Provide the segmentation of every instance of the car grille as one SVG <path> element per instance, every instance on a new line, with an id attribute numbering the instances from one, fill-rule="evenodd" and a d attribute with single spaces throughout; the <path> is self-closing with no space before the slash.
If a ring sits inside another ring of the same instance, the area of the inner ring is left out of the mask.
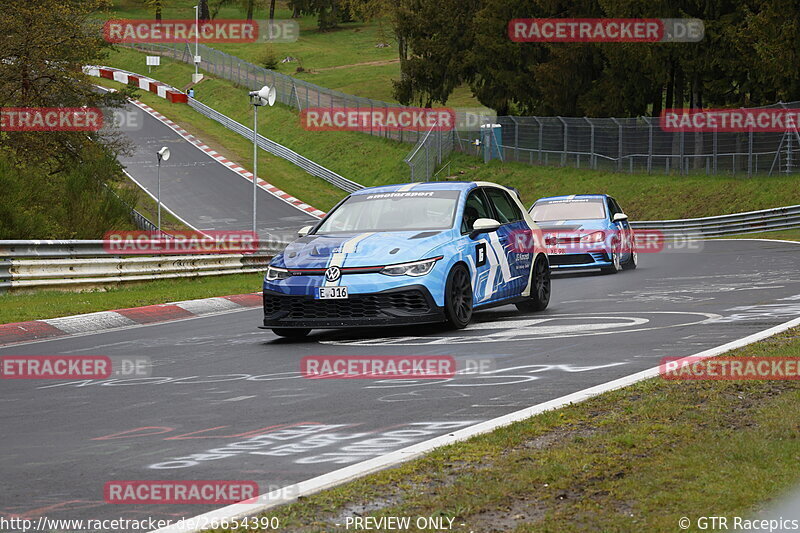
<path id="1" fill-rule="evenodd" d="M 595 262 L 591 254 L 564 254 L 562 255 L 553 255 L 549 256 L 550 264 L 553 266 L 572 265 L 589 264 Z"/>
<path id="2" fill-rule="evenodd" d="M 349 319 L 423 315 L 432 311 L 427 299 L 420 289 L 362 295 L 353 294 L 347 299 L 320 300 L 302 296 L 281 296 L 270 294 L 264 294 L 264 307 L 265 317 L 272 317 L 289 320 L 318 319 Z"/>

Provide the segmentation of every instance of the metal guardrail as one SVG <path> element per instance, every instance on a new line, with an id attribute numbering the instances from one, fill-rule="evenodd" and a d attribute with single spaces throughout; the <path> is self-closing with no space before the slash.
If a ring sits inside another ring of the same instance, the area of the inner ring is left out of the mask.
<path id="1" fill-rule="evenodd" d="M 0 291 L 17 289 L 59 287 L 71 287 L 83 285 L 105 285 L 124 282 L 231 274 L 263 272 L 274 254 L 282 250 L 286 243 L 272 242 L 260 245 L 253 253 L 187 254 L 153 254 L 145 255 L 108 250 L 108 241 L 96 240 L 56 240 L 44 241 L 2 240 L 0 244 Z"/>
<path id="2" fill-rule="evenodd" d="M 800 205 L 701 218 L 648 221 L 632 221 L 631 225 L 634 229 L 658 231 L 662 233 L 665 238 L 676 237 L 709 237 L 783 230 L 800 227 Z"/>
<path id="3" fill-rule="evenodd" d="M 320 178 L 349 193 L 362 189 L 364 186 L 348 179 L 328 169 L 276 142 L 259 134 L 257 138 L 258 146 L 265 151 L 282 158 L 294 164 L 310 174 Z M 205 116 L 221 124 L 230 130 L 252 141 L 253 137 L 253 130 L 249 128 L 206 105 L 194 99 L 190 98 L 188 102 L 191 107 Z"/>
<path id="4" fill-rule="evenodd" d="M 310 174 L 320 178 L 347 192 L 353 192 L 365 187 L 355 182 L 351 181 L 280 144 L 259 134 L 258 139 L 258 147 L 274 155 L 282 158 L 294 164 Z M 228 129 L 243 136 L 251 142 L 253 138 L 253 130 L 193 98 L 188 98 L 188 105 L 205 116 L 219 123 Z M 96 67 L 105 68 L 148 79 L 152 78 L 114 67 Z M 179 91 L 173 87 L 164 84 L 167 88 Z"/>

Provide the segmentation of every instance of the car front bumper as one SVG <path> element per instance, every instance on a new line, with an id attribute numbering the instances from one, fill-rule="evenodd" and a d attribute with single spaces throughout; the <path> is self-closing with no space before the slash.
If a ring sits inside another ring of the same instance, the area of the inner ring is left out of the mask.
<path id="1" fill-rule="evenodd" d="M 445 320 L 444 310 L 436 304 L 428 288 L 420 284 L 392 288 L 376 292 L 350 294 L 347 299 L 318 299 L 306 294 L 289 294 L 265 288 L 263 294 L 265 328 L 324 328 L 359 327 L 379 325 L 404 325 L 441 322 Z"/>
<path id="2" fill-rule="evenodd" d="M 591 251 L 593 252 L 579 253 L 557 254 L 548 255 L 550 263 L 551 269 L 556 270 L 591 268 L 600 268 L 612 266 L 613 264 L 608 253 L 604 251 Z"/>

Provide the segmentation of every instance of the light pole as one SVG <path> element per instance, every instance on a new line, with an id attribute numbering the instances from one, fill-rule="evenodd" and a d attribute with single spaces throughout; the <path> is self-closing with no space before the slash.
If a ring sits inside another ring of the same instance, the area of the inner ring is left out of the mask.
<path id="1" fill-rule="evenodd" d="M 157 167 L 157 191 L 158 213 L 157 215 L 158 219 L 157 225 L 159 238 L 161 235 L 161 190 L 160 171 L 160 167 L 162 160 L 167 161 L 170 157 L 170 150 L 166 147 L 162 147 L 157 153 L 158 166 Z"/>
<path id="2" fill-rule="evenodd" d="M 193 58 L 193 62 L 195 66 L 195 72 L 192 80 L 195 84 L 201 79 L 198 73 L 198 69 L 199 41 L 199 5 L 194 5 L 195 15 L 195 53 Z"/>
<path id="3" fill-rule="evenodd" d="M 257 141 L 258 136 L 257 129 L 258 120 L 257 119 L 257 108 L 266 105 L 273 106 L 276 99 L 276 91 L 274 87 L 264 86 L 258 91 L 253 91 L 249 92 L 250 102 L 253 106 L 254 110 L 254 122 L 253 135 L 254 151 L 253 174 L 253 236 L 257 235 L 257 220 L 256 216 L 257 212 L 257 150 L 258 146 Z"/>

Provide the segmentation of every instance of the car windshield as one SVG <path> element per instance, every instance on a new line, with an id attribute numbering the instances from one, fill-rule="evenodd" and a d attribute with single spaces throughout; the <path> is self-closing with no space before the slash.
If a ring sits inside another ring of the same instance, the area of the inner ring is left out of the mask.
<path id="1" fill-rule="evenodd" d="M 541 222 L 549 221 L 570 220 L 602 219 L 606 218 L 605 202 L 599 199 L 590 199 L 552 200 L 537 202 L 530 213 L 534 221 Z"/>
<path id="2" fill-rule="evenodd" d="M 366 194 L 359 194 L 351 196 L 326 218 L 315 233 L 320 234 L 348 232 L 412 231 L 421 230 L 439 230 L 448 229 L 453 226 L 460 190 L 430 190 L 428 191 L 412 191 Z"/>

